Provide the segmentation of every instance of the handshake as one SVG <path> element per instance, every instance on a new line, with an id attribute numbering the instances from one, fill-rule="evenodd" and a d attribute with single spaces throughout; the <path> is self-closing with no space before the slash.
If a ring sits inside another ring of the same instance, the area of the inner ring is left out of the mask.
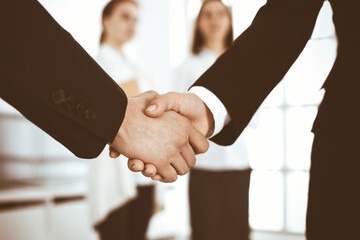
<path id="1" fill-rule="evenodd" d="M 195 165 L 196 159 L 195 154 L 203 153 L 208 150 L 209 144 L 206 137 L 211 133 L 214 126 L 214 122 L 212 114 L 206 105 L 197 95 L 190 93 L 168 93 L 163 95 L 159 95 L 153 91 L 149 91 L 137 96 L 129 98 L 124 120 L 114 140 L 110 145 L 110 157 L 115 158 L 121 154 L 129 158 L 128 162 L 128 166 L 131 171 L 140 172 L 145 176 L 163 182 L 172 182 L 176 181 L 178 175 L 184 175 Z"/>

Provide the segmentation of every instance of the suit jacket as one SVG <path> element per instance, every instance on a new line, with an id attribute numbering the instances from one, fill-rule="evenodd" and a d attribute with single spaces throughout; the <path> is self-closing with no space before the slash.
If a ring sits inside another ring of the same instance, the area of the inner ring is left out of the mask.
<path id="1" fill-rule="evenodd" d="M 100 154 L 106 143 L 112 142 L 123 120 L 127 104 L 127 98 L 121 88 L 115 83 L 65 30 L 59 26 L 56 22 L 36 0 L 5 0 L 0 2 L 0 28 L 1 32 L 0 47 L 0 97 L 16 108 L 27 118 L 65 146 L 77 156 L 84 158 L 93 158 Z"/>
<path id="2" fill-rule="evenodd" d="M 269 93 L 278 84 L 302 51 L 311 36 L 318 14 L 323 4 L 323 0 L 268 0 L 267 4 L 261 8 L 254 19 L 252 24 L 215 63 L 209 70 L 204 73 L 194 85 L 205 87 L 214 93 L 224 104 L 231 117 L 231 121 L 213 140 L 218 143 L 225 145 L 232 144 L 249 122 L 252 116 Z M 337 58 L 330 74 L 324 85 L 326 92 L 313 128 L 314 133 L 325 136 L 360 135 L 360 116 L 359 111 L 360 96 L 359 92 L 360 82 L 360 47 L 359 42 L 360 38 L 359 21 L 360 23 L 359 5 L 357 0 L 330 0 L 334 13 L 333 17 L 338 39 L 338 47 Z"/>

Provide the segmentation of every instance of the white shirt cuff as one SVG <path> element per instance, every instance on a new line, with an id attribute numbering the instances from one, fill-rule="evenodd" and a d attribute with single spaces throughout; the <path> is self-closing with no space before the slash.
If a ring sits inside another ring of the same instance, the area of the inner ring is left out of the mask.
<path id="1" fill-rule="evenodd" d="M 225 125 L 231 121 L 230 115 L 228 113 L 223 103 L 219 100 L 217 96 L 209 90 L 204 87 L 199 86 L 195 86 L 188 90 L 190 91 L 187 92 L 195 94 L 202 99 L 202 100 L 207 106 L 211 112 L 213 116 L 214 120 L 214 130 L 211 136 L 209 137 L 211 137 L 217 134 L 223 129 Z"/>

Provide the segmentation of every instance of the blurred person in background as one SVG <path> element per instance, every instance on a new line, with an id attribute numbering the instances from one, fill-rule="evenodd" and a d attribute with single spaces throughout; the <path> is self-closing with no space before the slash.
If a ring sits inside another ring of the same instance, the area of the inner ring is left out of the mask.
<path id="1" fill-rule="evenodd" d="M 91 212 L 92 222 L 95 228 L 102 240 L 116 239 L 137 240 L 141 240 L 145 239 L 148 225 L 153 212 L 155 187 L 152 181 L 140 175 L 132 173 L 127 169 L 127 158 L 123 157 L 116 159 L 111 159 L 108 155 L 108 151 L 105 150 L 100 157 L 90 162 L 89 187 L 90 210 Z M 137 64 L 129 59 L 124 52 L 124 45 L 130 41 L 135 36 L 139 9 L 138 2 L 130 0 L 111 0 L 104 8 L 102 14 L 102 24 L 103 28 L 100 41 L 100 48 L 97 60 L 100 65 L 121 87 L 124 90 L 128 97 L 136 95 L 149 89 L 150 83 L 150 78 L 142 68 Z"/>
<path id="2" fill-rule="evenodd" d="M 246 146 L 244 138 L 242 134 L 233 145 L 224 147 L 211 142 L 208 152 L 197 156 L 197 162 L 190 175 L 189 186 L 190 210 L 192 233 L 194 240 L 203 240 L 234 239 L 245 240 L 249 239 L 248 204 L 248 195 L 251 170 L 249 164 Z M 174 90 L 179 91 L 186 91 L 216 60 L 232 43 L 233 39 L 232 18 L 231 10 L 219 0 L 207 0 L 203 4 L 196 20 L 192 45 L 191 50 L 191 54 L 180 67 L 177 72 L 174 85 Z"/>

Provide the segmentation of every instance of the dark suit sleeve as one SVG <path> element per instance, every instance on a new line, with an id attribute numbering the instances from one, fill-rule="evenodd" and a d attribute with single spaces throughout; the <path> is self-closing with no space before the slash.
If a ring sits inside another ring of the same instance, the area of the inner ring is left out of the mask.
<path id="1" fill-rule="evenodd" d="M 254 19 L 252 24 L 214 64 L 209 70 L 204 73 L 194 85 L 197 86 L 203 86 L 215 94 L 222 102 L 225 106 L 232 120 L 219 134 L 215 136 L 212 140 L 223 145 L 229 145 L 233 143 L 247 125 L 258 108 L 266 97 L 271 91 L 280 81 L 297 58 L 305 46 L 311 36 L 316 20 L 319 11 L 323 3 L 323 0 L 268 0 L 268 3 L 261 8 Z"/>
<path id="2" fill-rule="evenodd" d="M 127 97 L 119 86 L 115 83 L 65 30 L 59 26 L 56 22 L 36 0 L 6 0 L 0 2 L 0 24 L 1 28 L 0 51 L 0 97 L 20 111 L 23 115 L 66 147 L 77 156 L 83 158 L 93 158 L 100 154 L 106 143 L 111 143 L 120 127 L 124 116 L 127 104 Z"/>

